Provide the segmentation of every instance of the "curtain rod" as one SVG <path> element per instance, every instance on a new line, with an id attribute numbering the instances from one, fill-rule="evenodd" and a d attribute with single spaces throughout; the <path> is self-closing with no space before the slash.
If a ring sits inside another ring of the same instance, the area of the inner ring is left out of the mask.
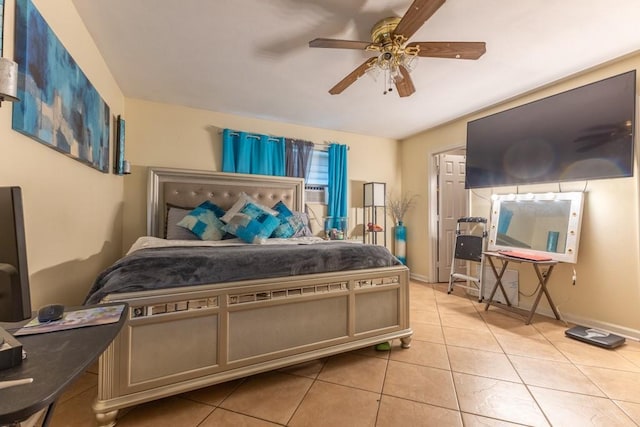
<path id="1" fill-rule="evenodd" d="M 312 143 L 314 144 L 314 148 L 317 147 L 321 150 L 328 150 L 329 146 L 330 146 L 331 142 L 323 141 L 325 142 L 319 143 Z M 230 129 L 230 134 L 238 136 L 240 132 L 240 131 Z M 247 136 L 258 139 L 260 138 L 254 135 L 253 135 L 249 132 L 244 132 L 250 134 Z M 268 137 L 273 138 L 282 138 L 279 136 L 271 135 L 267 135 Z M 218 129 L 218 133 L 220 136 L 223 132 L 223 129 L 219 128 Z M 294 138 L 284 137 L 286 139 L 297 139 L 304 140 L 299 138 Z M 347 144 L 347 150 L 350 150 L 350 148 Z"/>

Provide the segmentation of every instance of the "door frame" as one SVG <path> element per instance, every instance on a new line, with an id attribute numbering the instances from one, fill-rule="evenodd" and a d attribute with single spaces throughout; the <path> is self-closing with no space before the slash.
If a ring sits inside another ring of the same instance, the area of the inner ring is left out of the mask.
<path id="1" fill-rule="evenodd" d="M 429 152 L 430 159 L 429 162 L 430 167 L 428 188 L 429 190 L 429 206 L 434 207 L 428 210 L 428 231 L 431 243 L 430 246 L 432 256 L 430 272 L 428 279 L 430 283 L 436 283 L 438 276 L 437 270 L 439 237 L 438 233 L 439 211 L 438 190 L 438 169 L 436 166 L 436 159 L 439 155 L 448 153 L 455 154 L 461 150 L 466 151 L 466 144 L 456 144 L 441 149 L 437 151 L 433 151 Z M 471 202 L 469 194 L 467 191 L 468 203 Z"/>

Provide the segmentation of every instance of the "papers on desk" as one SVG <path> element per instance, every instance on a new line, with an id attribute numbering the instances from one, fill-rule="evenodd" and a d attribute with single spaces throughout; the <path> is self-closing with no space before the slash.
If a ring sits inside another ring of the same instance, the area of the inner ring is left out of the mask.
<path id="1" fill-rule="evenodd" d="M 118 322 L 125 305 L 112 305 L 108 306 L 101 306 L 65 312 L 61 320 L 44 323 L 40 323 L 37 318 L 33 319 L 12 335 L 17 336 L 35 334 L 57 331 L 72 329 L 89 326 L 101 325 Z"/>
<path id="2" fill-rule="evenodd" d="M 552 259 L 549 255 L 542 255 L 529 252 L 508 250 L 502 250 L 497 252 L 501 255 L 532 261 L 551 261 Z"/>
<path id="3" fill-rule="evenodd" d="M 29 384 L 33 382 L 33 378 L 23 378 L 25 379 L 12 380 L 4 381 L 0 381 L 0 389 L 2 389 L 20 385 Z"/>

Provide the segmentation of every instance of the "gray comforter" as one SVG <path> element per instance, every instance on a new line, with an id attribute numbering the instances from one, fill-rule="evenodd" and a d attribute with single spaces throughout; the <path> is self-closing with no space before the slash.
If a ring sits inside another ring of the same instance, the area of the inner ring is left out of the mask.
<path id="1" fill-rule="evenodd" d="M 170 247 L 142 249 L 124 257 L 105 270 L 98 276 L 86 298 L 85 304 L 97 304 L 108 294 L 195 285 L 210 284 L 255 279 L 393 266 L 402 264 L 383 246 L 336 242 L 332 242 L 327 244 L 303 245 L 258 245 L 217 247 Z"/>

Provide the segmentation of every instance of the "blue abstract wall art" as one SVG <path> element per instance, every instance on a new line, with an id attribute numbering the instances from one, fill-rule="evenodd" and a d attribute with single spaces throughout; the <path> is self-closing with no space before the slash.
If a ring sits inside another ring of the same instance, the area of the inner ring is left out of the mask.
<path id="1" fill-rule="evenodd" d="M 15 60 L 18 64 L 18 96 L 22 101 L 13 104 L 13 129 L 29 136 L 44 144 L 93 167 L 105 173 L 109 173 L 109 145 L 110 111 L 107 105 L 48 25 L 30 0 L 16 0 L 15 37 Z"/>

